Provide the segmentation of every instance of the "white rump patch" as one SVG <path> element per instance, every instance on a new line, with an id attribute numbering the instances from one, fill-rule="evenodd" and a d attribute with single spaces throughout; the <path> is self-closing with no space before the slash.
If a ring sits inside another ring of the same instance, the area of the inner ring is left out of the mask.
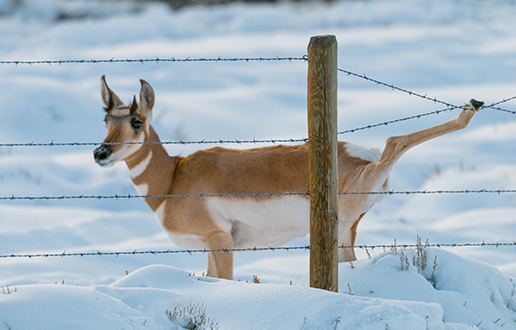
<path id="1" fill-rule="evenodd" d="M 150 151 L 147 157 L 143 160 L 137 165 L 131 169 L 130 170 L 130 175 L 132 179 L 134 179 L 141 175 L 146 169 L 149 164 L 152 157 L 152 151 Z"/>
<path id="2" fill-rule="evenodd" d="M 362 159 L 368 161 L 372 162 L 376 162 L 380 159 L 381 153 L 377 148 L 366 148 L 348 143 L 346 145 L 346 150 L 349 155 L 353 157 Z"/>

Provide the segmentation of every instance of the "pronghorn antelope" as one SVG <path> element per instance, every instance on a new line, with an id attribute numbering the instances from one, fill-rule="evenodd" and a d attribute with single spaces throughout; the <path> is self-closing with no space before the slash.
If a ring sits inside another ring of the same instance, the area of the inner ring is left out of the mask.
<path id="1" fill-rule="evenodd" d="M 218 147 L 197 152 L 187 157 L 169 156 L 162 144 L 149 144 L 144 142 L 160 142 L 159 137 L 150 124 L 155 97 L 152 87 L 142 79 L 139 103 L 135 96 L 129 105 L 125 105 L 121 100 L 108 86 L 103 75 L 101 79 L 101 94 L 106 110 L 107 135 L 103 144 L 94 151 L 95 162 L 101 166 L 110 166 L 119 161 L 125 161 L 129 169 L 131 178 L 140 195 L 250 194 L 304 192 L 309 190 L 308 145 L 267 147 L 245 150 L 232 150 Z M 279 246 L 293 239 L 304 236 L 309 233 L 309 196 L 261 196 L 217 198 L 196 197 L 180 198 L 150 197 L 144 199 L 156 215 L 160 224 L 176 245 L 189 249 L 207 249 L 212 250 Z M 343 142 L 338 143 L 338 188 L 340 192 L 371 192 L 387 191 L 389 173 L 402 154 L 414 146 L 431 139 L 466 127 L 483 102 L 471 100 L 455 119 L 434 127 L 407 135 L 388 138 L 383 152 L 367 149 Z M 339 195 L 339 245 L 354 246 L 358 223 L 370 208 L 381 199 L 381 195 Z M 213 252 L 208 254 L 208 276 L 232 279 L 233 267 L 233 253 Z M 339 249 L 339 262 L 357 260 L 352 248 Z M 139 142 L 136 144 L 115 144 L 124 142 Z"/>

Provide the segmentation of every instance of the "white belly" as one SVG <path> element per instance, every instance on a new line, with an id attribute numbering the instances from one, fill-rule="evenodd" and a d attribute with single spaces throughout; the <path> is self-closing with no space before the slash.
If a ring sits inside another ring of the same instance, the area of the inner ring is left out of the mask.
<path id="1" fill-rule="evenodd" d="M 219 226 L 225 230 L 232 233 L 235 248 L 270 247 L 280 246 L 296 238 L 309 234 L 309 225 L 310 203 L 308 198 L 297 196 L 284 196 L 271 199 L 256 200 L 250 199 L 218 198 L 208 199 L 207 205 L 210 212 Z"/>

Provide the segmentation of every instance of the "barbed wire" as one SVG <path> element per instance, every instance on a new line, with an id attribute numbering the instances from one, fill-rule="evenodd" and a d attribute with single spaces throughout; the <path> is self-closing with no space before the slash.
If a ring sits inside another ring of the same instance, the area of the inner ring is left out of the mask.
<path id="1" fill-rule="evenodd" d="M 157 57 L 153 58 L 127 59 L 117 59 L 113 58 L 109 59 L 88 59 L 90 60 L 82 59 L 58 60 L 42 60 L 24 61 L 22 60 L 0 61 L 0 64 L 21 65 L 31 65 L 45 64 L 50 65 L 55 64 L 59 65 L 66 64 L 89 64 L 112 63 L 138 63 L 142 64 L 147 63 L 174 62 L 179 62 L 183 63 L 188 62 L 254 62 L 277 61 L 307 61 L 307 55 L 294 57 L 247 57 L 237 58 L 239 57 L 231 58 L 222 57 L 210 58 L 192 58 L 188 57 L 184 58 L 177 58 L 173 57 L 167 58 L 161 58 Z"/>
<path id="2" fill-rule="evenodd" d="M 516 96 L 512 96 L 512 97 L 505 99 L 504 97 L 501 101 L 495 102 L 485 107 L 492 107 L 500 104 L 505 103 L 514 99 L 516 99 Z"/>
<path id="3" fill-rule="evenodd" d="M 348 76 L 352 76 L 360 78 L 374 83 L 378 85 L 381 85 L 407 94 L 431 101 L 435 103 L 443 104 L 450 108 L 458 108 L 459 106 L 438 99 L 434 97 L 435 98 L 428 97 L 425 93 L 425 95 L 421 94 L 402 88 L 396 86 L 392 84 L 390 84 L 368 77 L 364 74 L 359 74 L 346 70 L 338 68 L 337 70 L 348 75 Z"/>
<path id="4" fill-rule="evenodd" d="M 65 146 L 98 146 L 103 144 L 106 145 L 142 145 L 151 144 L 174 145 L 206 144 L 249 144 L 272 143 L 272 144 L 281 143 L 308 142 L 308 138 L 301 138 L 295 139 L 292 138 L 288 139 L 263 139 L 241 140 L 236 139 L 232 140 L 208 140 L 186 141 L 178 140 L 180 141 L 166 141 L 144 142 L 56 142 L 52 141 L 49 143 L 36 143 L 32 142 L 26 143 L 0 143 L 0 147 L 42 147 Z"/>
<path id="5" fill-rule="evenodd" d="M 107 59 L 85 59 L 53 60 L 34 60 L 30 61 L 18 60 L 6 60 L 0 61 L 0 64 L 15 65 L 31 65 L 45 64 L 49 65 L 56 64 L 58 65 L 74 63 L 79 64 L 121 63 L 138 63 L 142 64 L 146 63 L 175 62 L 185 63 L 186 62 L 255 62 L 278 61 L 299 61 L 308 62 L 308 54 L 302 56 L 280 57 L 281 56 L 271 57 L 222 57 L 206 58 L 202 57 L 196 58 L 187 57 L 183 58 L 177 58 L 173 57 L 165 58 L 156 57 L 152 58 L 128 59 L 117 59 L 113 58 Z M 399 91 L 437 103 L 443 104 L 450 108 L 459 108 L 457 106 L 447 102 L 421 94 L 390 84 L 368 77 L 364 74 L 359 74 L 346 70 L 338 68 L 337 70 L 350 76 L 353 76 Z M 516 96 L 505 100 L 500 101 L 485 107 L 501 111 L 509 112 L 516 115 L 516 111 L 507 110 L 494 106 L 497 104 L 503 103 L 515 98 Z"/>
<path id="6" fill-rule="evenodd" d="M 143 255 L 150 254 L 154 255 L 165 254 L 179 254 L 186 253 L 191 255 L 195 253 L 200 253 L 204 254 L 208 253 L 221 252 L 227 253 L 232 252 L 241 252 L 278 251 L 303 250 L 307 251 L 311 249 L 308 244 L 303 246 L 260 247 L 245 248 L 219 249 L 189 249 L 173 250 L 169 249 L 165 250 L 122 251 L 106 252 L 102 252 L 98 250 L 94 252 L 76 252 L 68 253 L 64 251 L 61 253 L 45 253 L 23 254 L 8 254 L 0 255 L 0 259 L 13 258 L 38 258 L 61 257 L 76 257 L 99 256 L 108 256 Z M 435 247 L 439 248 L 448 247 L 483 247 L 492 246 L 496 247 L 511 246 L 516 246 L 516 242 L 503 242 L 487 243 L 484 242 L 480 243 L 446 243 L 424 244 L 422 248 L 431 247 Z M 337 246 L 340 249 L 371 249 L 380 248 L 393 250 L 399 248 L 407 249 L 412 248 L 421 248 L 420 244 L 403 244 L 395 243 L 393 244 L 359 245 L 350 246 L 346 245 Z"/>
<path id="7" fill-rule="evenodd" d="M 442 113 L 442 112 L 451 111 L 461 107 L 457 106 L 457 107 L 442 109 L 416 115 L 406 117 L 388 121 L 385 121 L 380 123 L 369 125 L 364 126 L 352 129 L 341 131 L 337 133 L 339 135 L 357 132 L 362 130 L 369 129 L 381 126 L 386 126 L 391 124 L 410 120 L 415 119 L 419 119 L 426 116 L 434 115 Z"/>
<path id="8" fill-rule="evenodd" d="M 115 63 L 130 63 L 191 62 L 254 62 L 277 61 L 307 61 L 307 55 L 300 57 L 258 57 L 236 58 L 166 58 L 126 59 L 54 60 L 20 61 L 0 61 L 0 64 L 29 65 L 46 64 L 50 65 L 55 64 L 59 65 L 75 63 L 82 64 Z M 229 249 L 203 250 L 160 250 L 109 252 L 95 251 L 97 252 L 53 253 L 27 254 L 12 254 L 0 255 L 0 258 L 19 258 L 87 256 L 115 256 L 126 255 L 195 253 L 256 251 L 297 250 L 310 250 L 309 244 L 304 246 L 272 247 Z M 199 194 L 177 195 L 116 195 L 34 196 L 16 196 L 0 197 L 0 200 L 54 200 L 77 199 L 118 199 L 145 198 L 177 198 L 200 197 L 224 198 L 229 197 L 264 197 L 287 196 L 310 196 L 309 192 L 241 194 Z M 419 118 L 463 107 L 402 88 L 359 74 L 346 70 L 338 68 L 340 72 L 356 77 L 414 96 L 446 106 L 447 108 L 347 130 L 337 133 L 344 134 Z M 516 189 L 506 189 L 492 190 L 482 189 L 480 190 L 438 190 L 404 191 L 356 192 L 339 192 L 338 195 L 388 195 L 439 194 L 474 194 L 487 193 L 491 194 L 516 193 Z M 241 144 L 307 142 L 307 138 L 294 139 L 215 140 L 185 141 L 141 142 L 106 143 L 111 145 L 122 144 L 165 144 L 176 145 L 199 144 L 227 144 L 232 143 Z M 97 146 L 103 144 L 98 142 L 53 142 L 47 143 L 1 143 L 0 147 L 87 146 Z M 447 243 L 425 244 L 425 247 L 455 247 L 516 246 L 516 242 L 508 243 L 483 243 Z M 388 245 L 371 245 L 339 246 L 339 248 L 357 248 L 361 249 L 390 248 L 413 248 L 419 246 L 416 244 L 392 244 Z M 516 112 L 498 107 L 497 105 L 513 100 L 515 96 L 481 107 L 516 114 Z"/>
<path id="9" fill-rule="evenodd" d="M 20 200 L 62 200 L 85 199 L 95 199 L 99 200 L 106 199 L 115 199 L 160 198 L 217 198 L 240 197 L 278 197 L 282 196 L 286 197 L 297 196 L 310 196 L 310 191 L 304 192 L 274 193 L 241 193 L 219 194 L 172 194 L 150 195 L 130 195 L 132 194 L 120 195 L 116 194 L 112 195 L 71 195 L 49 196 L 15 196 L 14 194 L 10 196 L 1 196 L 0 200 L 7 200 L 11 201 Z M 430 190 L 408 191 L 386 191 L 352 192 L 338 192 L 339 196 L 354 195 L 408 195 L 453 194 L 499 194 L 516 193 L 516 189 L 503 189 L 493 190 L 483 189 L 471 190 Z"/>
<path id="10" fill-rule="evenodd" d="M 230 144 L 289 143 L 308 142 L 308 138 L 304 137 L 303 138 L 277 139 L 272 139 L 218 140 L 176 141 L 142 142 L 123 142 L 113 143 L 91 142 L 56 142 L 52 141 L 49 143 L 30 142 L 26 143 L 0 143 L 0 147 L 42 147 L 65 146 L 98 146 L 103 144 L 108 145 L 120 145 L 151 144 L 174 145 L 211 144 Z M 307 61 L 307 55 L 300 57 L 282 57 L 228 58 L 185 58 L 181 59 L 177 58 L 131 59 L 85 60 L 17 61 L 0 61 L 0 64 L 53 64 L 76 63 L 105 63 L 138 62 L 142 63 L 151 62 L 215 62 L 231 61 L 229 62 L 242 61 Z M 442 112 L 451 111 L 462 107 L 434 98 L 402 88 L 368 77 L 364 74 L 359 74 L 346 70 L 338 68 L 337 70 L 346 74 L 353 76 L 411 95 L 437 103 L 446 105 L 447 108 L 401 118 L 363 126 L 338 132 L 337 134 L 340 135 L 392 124 L 442 113 Z M 516 114 L 516 111 L 507 110 L 496 106 L 516 98 L 515 96 L 490 104 L 482 106 L 482 108 L 489 108 L 500 111 Z"/>
<path id="11" fill-rule="evenodd" d="M 505 99 L 503 99 L 500 101 L 492 103 L 493 104 L 483 106 L 483 108 L 489 108 L 500 111 L 516 114 L 516 111 L 509 110 L 501 108 L 496 106 L 497 105 L 516 99 L 516 95 L 512 97 Z"/>
<path id="12" fill-rule="evenodd" d="M 23 143 L 0 143 L 0 147 L 43 147 L 66 146 L 98 146 L 103 144 L 106 145 L 130 145 L 151 144 L 174 145 L 212 144 L 255 144 L 270 143 L 274 144 L 279 143 L 288 143 L 309 142 L 308 138 L 304 137 L 303 138 L 277 139 L 263 139 L 241 140 L 236 139 L 232 140 L 215 140 L 179 141 L 138 142 L 63 142 L 37 143 L 33 142 Z M 338 132 L 337 134 L 341 135 L 382 126 L 386 126 L 391 124 L 420 118 L 432 115 L 439 114 L 443 112 L 452 111 L 463 106 L 457 106 L 415 115 L 378 123 Z"/>
<path id="13" fill-rule="evenodd" d="M 156 57 L 152 58 L 128 59 L 117 59 L 113 58 L 107 59 L 90 59 L 48 60 L 1 60 L 0 64 L 13 65 L 31 65 L 45 64 L 50 65 L 55 64 L 59 65 L 66 64 L 89 64 L 112 63 L 138 63 L 142 64 L 146 63 L 175 62 L 183 63 L 190 62 L 255 62 L 278 61 L 299 61 L 308 62 L 308 54 L 302 56 L 280 57 L 281 56 L 271 57 L 222 57 L 206 58 L 202 57 L 194 58 L 189 57 L 181 58 L 177 58 L 173 57 L 165 58 Z M 447 102 L 421 94 L 390 84 L 368 77 L 364 74 L 359 74 L 343 69 L 337 68 L 337 70 L 350 76 L 356 77 L 402 92 L 431 101 L 435 103 L 439 103 L 451 108 L 459 107 Z M 494 106 L 503 103 L 515 98 L 513 97 L 484 107 L 516 114 L 516 111 L 507 110 Z"/>
<path id="14" fill-rule="evenodd" d="M 390 84 L 368 77 L 364 74 L 359 74 L 346 70 L 338 68 L 337 70 L 350 76 L 357 77 L 374 83 L 380 85 L 387 87 L 393 90 L 399 91 L 401 92 L 437 103 L 445 105 L 451 110 L 462 107 L 460 106 L 454 105 L 448 102 L 443 101 L 436 98 L 428 97 L 427 94 L 422 94 L 418 93 Z M 489 108 L 500 111 L 516 114 L 516 111 L 509 110 L 498 107 L 496 105 L 504 103 L 514 99 L 516 99 L 516 95 L 507 99 L 503 99 L 500 101 L 487 105 L 482 106 L 482 108 Z M 440 112 L 448 110 L 449 109 L 442 110 L 435 113 L 436 114 Z M 412 116 L 412 118 L 408 117 L 410 119 L 414 119 L 418 116 Z M 381 126 L 383 125 L 379 124 L 373 127 Z M 404 121 L 402 120 L 396 120 L 395 122 Z M 433 112 L 428 114 L 434 114 Z"/>

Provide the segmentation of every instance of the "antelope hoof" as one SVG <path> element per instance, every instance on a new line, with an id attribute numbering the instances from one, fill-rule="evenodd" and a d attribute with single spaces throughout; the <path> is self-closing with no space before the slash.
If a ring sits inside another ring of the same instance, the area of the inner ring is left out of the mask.
<path id="1" fill-rule="evenodd" d="M 480 107 L 484 105 L 484 102 L 482 101 L 478 101 L 474 99 L 472 99 L 471 98 L 470 103 L 475 109 L 477 112 L 480 108 Z"/>

